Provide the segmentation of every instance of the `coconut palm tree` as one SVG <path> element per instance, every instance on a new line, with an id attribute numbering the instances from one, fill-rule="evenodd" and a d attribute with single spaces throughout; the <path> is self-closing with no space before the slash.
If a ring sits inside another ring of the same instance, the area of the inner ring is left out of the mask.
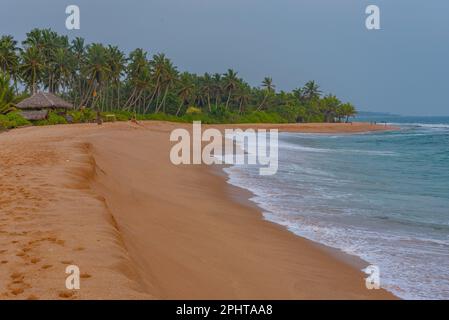
<path id="1" fill-rule="evenodd" d="M 176 115 L 177 116 L 178 116 L 180 112 L 186 101 L 191 97 L 195 86 L 194 85 L 191 75 L 187 73 L 183 73 L 182 75 L 181 73 L 179 84 L 180 84 L 180 88 L 178 92 L 178 96 L 180 100 L 180 103 L 177 110 Z"/>
<path id="2" fill-rule="evenodd" d="M 133 89 L 129 97 L 124 106 L 126 110 L 130 108 L 135 108 L 137 103 L 141 100 L 142 94 L 143 96 L 145 90 L 149 88 L 151 77 L 151 69 L 150 63 L 147 58 L 147 52 L 140 48 L 134 50 L 129 54 L 128 63 L 126 70 L 127 74 L 127 82 Z M 150 105 L 149 103 L 147 109 L 148 109 Z"/>
<path id="3" fill-rule="evenodd" d="M 70 49 L 73 59 L 73 66 L 70 84 L 71 90 L 73 97 L 73 104 L 78 105 L 77 101 L 83 97 L 85 93 L 86 89 L 86 82 L 82 74 L 83 65 L 85 62 L 85 55 L 86 51 L 85 40 L 79 37 L 77 37 L 71 42 Z"/>
<path id="4" fill-rule="evenodd" d="M 38 87 L 38 83 L 42 80 L 44 69 L 44 63 L 43 58 L 40 52 L 37 47 L 33 46 L 22 51 L 20 59 L 21 59 L 21 63 L 19 68 L 21 76 L 28 88 L 31 88 L 32 94 L 36 93 Z"/>
<path id="5" fill-rule="evenodd" d="M 239 106 L 239 112 L 240 114 L 244 113 L 244 109 L 251 99 L 250 88 L 245 84 L 241 84 L 238 89 L 236 93 L 235 98 Z"/>
<path id="6" fill-rule="evenodd" d="M 15 98 L 14 89 L 11 85 L 10 83 L 10 79 L 9 75 L 2 72 L 0 72 L 0 115 L 9 113 L 10 112 L 15 110 Z"/>
<path id="7" fill-rule="evenodd" d="M 59 89 L 68 86 L 70 82 L 74 66 L 74 58 L 71 53 L 71 52 L 64 48 L 57 48 L 54 53 L 53 61 L 51 65 L 52 81 L 50 82 L 52 86 L 50 89 L 50 92 L 59 92 Z"/>
<path id="8" fill-rule="evenodd" d="M 101 93 L 102 87 L 108 76 L 110 72 L 110 67 L 107 62 L 107 52 L 106 48 L 102 45 L 97 43 L 93 43 L 87 47 L 86 57 L 82 72 L 87 78 L 88 84 L 89 82 L 89 87 L 85 95 L 82 100 L 82 105 L 89 100 L 91 94 L 95 98 L 97 98 Z M 98 99 L 93 99 L 92 103 L 93 103 Z"/>
<path id="9" fill-rule="evenodd" d="M 219 99 L 221 104 L 222 85 L 222 75 L 218 73 L 215 73 L 212 77 L 212 89 L 215 101 L 215 108 L 219 107 L 218 106 L 218 100 L 219 102 Z"/>
<path id="10" fill-rule="evenodd" d="M 259 106 L 257 110 L 261 110 L 264 105 L 266 101 L 269 96 L 270 95 L 275 92 L 275 85 L 274 85 L 271 77 L 265 77 L 262 83 L 262 87 L 264 88 L 265 94 L 264 98 Z"/>
<path id="11" fill-rule="evenodd" d="M 0 39 L 0 69 L 3 73 L 11 75 L 15 84 L 17 83 L 17 70 L 19 63 L 18 55 L 17 54 L 18 50 L 17 43 L 12 36 L 2 36 Z"/>
<path id="12" fill-rule="evenodd" d="M 228 69 L 227 74 L 226 72 L 223 76 L 224 89 L 228 92 L 228 96 L 226 102 L 225 108 L 228 109 L 231 96 L 233 91 L 237 88 L 239 81 L 237 77 L 237 72 L 231 69 Z"/>
<path id="13" fill-rule="evenodd" d="M 109 67 L 111 71 L 110 75 L 113 83 L 115 87 L 117 95 L 117 102 L 116 106 L 118 110 L 120 107 L 120 88 L 121 78 L 124 74 L 124 71 L 127 59 L 125 58 L 125 54 L 119 50 L 117 46 L 109 46 L 107 54 L 107 60 Z"/>
<path id="14" fill-rule="evenodd" d="M 319 88 L 319 87 L 315 81 L 310 81 L 306 83 L 302 91 L 303 92 L 303 96 L 309 101 L 313 99 L 314 98 L 318 98 L 321 96 L 321 92 Z"/>
<path id="15" fill-rule="evenodd" d="M 209 73 L 205 73 L 201 80 L 201 90 L 205 97 L 205 99 L 207 102 L 208 107 L 208 111 L 210 112 L 212 111 L 211 106 L 211 96 L 213 92 L 214 88 L 214 83 L 212 78 Z"/>
<path id="16" fill-rule="evenodd" d="M 337 109 L 337 116 L 340 123 L 342 118 L 345 118 L 345 122 L 347 123 L 349 122 L 349 118 L 355 116 L 357 113 L 355 107 L 350 103 L 343 103 L 345 104 L 341 104 Z"/>
<path id="17" fill-rule="evenodd" d="M 156 108 L 155 113 L 157 113 L 161 108 L 162 107 L 163 112 L 165 112 L 166 100 L 169 91 L 175 84 L 178 78 L 178 73 L 177 69 L 169 59 L 165 59 L 165 62 L 162 70 L 161 85 L 161 89 L 164 93 L 162 99 L 160 103 Z"/>
<path id="18" fill-rule="evenodd" d="M 326 122 L 335 122 L 335 119 L 337 115 L 337 111 L 341 104 L 341 102 L 335 95 L 329 94 L 320 101 L 320 110 L 321 112 L 324 116 Z"/>

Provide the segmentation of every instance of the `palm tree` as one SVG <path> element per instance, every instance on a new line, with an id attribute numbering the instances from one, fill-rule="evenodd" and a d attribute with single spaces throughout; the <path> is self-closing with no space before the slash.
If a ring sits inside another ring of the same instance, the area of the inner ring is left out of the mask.
<path id="1" fill-rule="evenodd" d="M 269 95 L 275 92 L 275 85 L 274 85 L 271 77 L 265 77 L 262 83 L 262 87 L 263 87 L 265 91 L 265 95 L 263 100 L 259 106 L 257 110 L 261 110 L 267 99 Z"/>
<path id="2" fill-rule="evenodd" d="M 319 87 L 315 81 L 310 81 L 306 83 L 302 91 L 303 92 L 303 96 L 309 101 L 313 99 L 314 98 L 319 98 L 321 94 Z"/>
<path id="3" fill-rule="evenodd" d="M 225 108 L 228 109 L 229 104 L 231 96 L 233 90 L 235 90 L 239 82 L 239 80 L 237 77 L 237 72 L 229 68 L 227 73 L 223 75 L 224 88 L 228 93 L 228 95 Z"/>
<path id="4" fill-rule="evenodd" d="M 51 93 L 56 90 L 54 68 L 56 51 L 61 48 L 68 50 L 69 46 L 67 36 L 60 36 L 55 32 L 49 29 L 35 29 L 28 33 L 27 38 L 23 42 L 25 49 L 35 47 L 41 56 L 43 66 L 42 81 L 45 87 L 49 89 Z"/>
<path id="5" fill-rule="evenodd" d="M 11 87 L 10 83 L 10 79 L 9 75 L 2 72 L 0 72 L 0 115 L 10 113 L 8 112 L 14 111 L 15 104 L 15 96 L 13 87 Z"/>
<path id="6" fill-rule="evenodd" d="M 299 88 L 292 90 L 292 93 L 295 98 L 301 103 L 302 101 L 303 103 L 305 99 L 304 94 L 303 88 Z"/>
<path id="7" fill-rule="evenodd" d="M 178 72 L 177 69 L 169 59 L 165 59 L 165 62 L 162 71 L 161 84 L 161 88 L 164 92 L 164 94 L 160 103 L 156 108 L 155 113 L 156 113 L 160 110 L 161 106 L 164 113 L 165 111 L 166 99 L 169 91 L 177 81 Z"/>
<path id="8" fill-rule="evenodd" d="M 17 54 L 18 50 L 17 43 L 12 36 L 2 36 L 0 39 L 0 69 L 3 73 L 11 75 L 15 84 L 17 83 L 17 70 L 19 62 L 18 56 Z"/>
<path id="9" fill-rule="evenodd" d="M 33 46 L 22 52 L 21 57 L 21 61 L 20 70 L 21 76 L 24 81 L 31 90 L 33 94 L 37 92 L 38 83 L 41 81 L 44 69 L 44 64 L 42 56 L 40 52 L 37 47 Z"/>
<path id="10" fill-rule="evenodd" d="M 244 111 L 244 108 L 249 102 L 251 98 L 250 89 L 247 85 L 241 84 L 238 89 L 235 97 L 238 103 L 239 107 L 239 112 L 241 115 Z"/>
<path id="11" fill-rule="evenodd" d="M 72 55 L 67 49 L 63 48 L 57 48 L 54 53 L 53 62 L 51 66 L 52 70 L 52 82 L 51 80 L 52 88 L 50 88 L 50 92 L 59 92 L 59 89 L 69 85 L 74 65 L 74 60 Z"/>
<path id="12" fill-rule="evenodd" d="M 144 92 L 149 88 L 151 77 L 150 63 L 147 58 L 147 52 L 140 48 L 134 50 L 129 54 L 128 63 L 126 70 L 127 74 L 127 82 L 133 89 L 129 97 L 124 106 L 126 110 L 132 107 L 135 109 L 136 105 L 141 99 Z M 150 107 L 151 101 L 150 103 L 145 111 Z"/>
<path id="13" fill-rule="evenodd" d="M 208 111 L 211 112 L 211 96 L 214 89 L 214 85 L 212 77 L 207 73 L 206 72 L 202 78 L 201 90 L 204 95 L 205 95 L 208 106 Z"/>
<path id="14" fill-rule="evenodd" d="M 192 95 L 194 89 L 194 85 L 191 78 L 190 74 L 186 73 L 182 73 L 184 74 L 181 74 L 180 83 L 180 89 L 178 92 L 178 96 L 180 100 L 180 103 L 177 110 L 176 115 L 177 116 L 178 116 L 182 108 L 185 103 Z"/>
<path id="15" fill-rule="evenodd" d="M 111 78 L 114 84 L 116 90 L 117 96 L 117 102 L 116 106 L 118 110 L 120 107 L 120 80 L 124 73 L 125 65 L 127 61 L 123 52 L 119 50 L 117 46 L 109 46 L 108 49 L 107 55 L 109 67 L 111 71 Z"/>
<path id="16" fill-rule="evenodd" d="M 341 102 L 335 95 L 329 94 L 320 101 L 320 106 L 321 112 L 324 116 L 326 122 L 335 122 L 335 118 L 337 115 L 337 111 L 341 104 Z"/>
<path id="17" fill-rule="evenodd" d="M 234 70 L 230 69 L 224 74 L 205 74 L 201 76 L 186 72 L 179 75 L 177 69 L 165 55 L 160 53 L 149 59 L 144 49 L 136 49 L 127 56 L 115 46 L 98 44 L 86 45 L 83 38 L 76 38 L 69 44 L 68 36 L 62 36 L 49 29 L 34 29 L 28 33 L 20 49 L 12 36 L 0 36 L 0 72 L 9 75 L 8 80 L 13 80 L 17 93 L 21 83 L 34 94 L 40 87 L 71 98 L 74 105 L 80 106 L 85 105 L 96 107 L 97 111 L 112 107 L 123 110 L 146 113 L 150 111 L 156 113 L 160 111 L 178 115 L 182 115 L 184 107 L 188 104 L 200 107 L 214 117 L 218 115 L 212 111 L 223 105 L 226 111 L 244 113 L 247 105 L 253 105 L 256 111 L 271 108 L 276 112 L 279 106 L 285 106 L 283 117 L 292 121 L 299 118 L 308 121 L 348 121 L 356 112 L 354 106 L 348 103 L 343 104 L 333 95 L 323 96 L 315 80 L 307 82 L 304 87 L 288 92 L 277 92 L 271 77 L 264 77 L 260 88 L 253 88 L 239 78 Z M 225 120 L 227 113 L 221 113 Z"/>
<path id="18" fill-rule="evenodd" d="M 349 118 L 355 116 L 357 113 L 355 107 L 350 103 L 344 103 L 339 106 L 337 110 L 337 117 L 339 118 L 339 122 L 341 122 L 341 118 L 345 118 L 345 122 L 347 123 L 349 122 Z"/>
<path id="19" fill-rule="evenodd" d="M 89 85 L 86 95 L 82 100 L 82 104 L 89 100 L 91 94 L 95 98 L 100 94 L 97 95 L 97 88 L 101 91 L 103 83 L 107 79 L 108 75 L 111 70 L 107 62 L 107 51 L 105 47 L 100 44 L 95 43 L 88 46 L 87 49 L 85 64 L 83 64 L 83 70 L 82 72 L 86 75 Z M 91 102 L 93 103 L 96 101 L 94 100 Z"/>
<path id="20" fill-rule="evenodd" d="M 84 96 L 85 86 L 86 81 L 84 81 L 82 74 L 83 65 L 85 62 L 85 53 L 86 49 L 85 44 L 85 40 L 77 36 L 71 43 L 70 50 L 73 57 L 73 62 L 74 62 L 72 71 L 71 80 L 71 85 L 72 93 L 74 97 L 73 100 L 73 104 L 77 105 L 76 100 Z"/>
<path id="21" fill-rule="evenodd" d="M 222 84 L 222 75 L 218 73 L 215 73 L 212 78 L 212 88 L 213 94 L 215 98 L 215 108 L 219 107 L 218 106 L 218 101 L 220 100 L 221 103 Z"/>

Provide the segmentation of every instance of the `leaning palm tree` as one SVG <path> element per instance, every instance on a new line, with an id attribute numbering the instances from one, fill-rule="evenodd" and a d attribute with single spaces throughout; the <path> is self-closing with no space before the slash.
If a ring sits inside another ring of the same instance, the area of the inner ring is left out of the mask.
<path id="1" fill-rule="evenodd" d="M 134 50 L 129 54 L 129 58 L 127 59 L 129 62 L 126 69 L 127 75 L 126 79 L 128 84 L 133 88 L 131 94 L 128 98 L 124 105 L 124 109 L 127 110 L 132 107 L 136 108 L 135 107 L 137 103 L 141 98 L 145 91 L 150 87 L 151 73 L 150 64 L 147 58 L 147 52 L 139 48 Z M 148 110 L 149 106 L 148 104 L 146 111 Z"/>
<path id="2" fill-rule="evenodd" d="M 172 88 L 178 79 L 178 73 L 177 69 L 169 59 L 166 59 L 162 75 L 161 87 L 164 92 L 162 99 L 160 103 L 156 108 L 155 114 L 156 113 L 161 109 L 161 106 L 164 113 L 165 112 L 166 100 L 168 94 L 170 89 Z"/>
<path id="3" fill-rule="evenodd" d="M 271 77 L 265 77 L 262 83 L 262 87 L 264 88 L 265 94 L 263 99 L 257 110 L 260 111 L 264 105 L 266 101 L 269 96 L 270 95 L 275 92 L 275 85 L 274 85 Z"/>
<path id="4" fill-rule="evenodd" d="M 180 84 L 180 89 L 178 92 L 178 96 L 180 100 L 180 103 L 177 110 L 176 115 L 177 117 L 181 111 L 181 110 L 185 103 L 191 97 L 194 90 L 194 84 L 192 81 L 191 76 L 187 73 L 183 73 L 182 75 L 181 73 Z"/>
<path id="5" fill-rule="evenodd" d="M 236 93 L 235 98 L 239 106 L 239 112 L 240 114 L 244 113 L 244 109 L 251 99 L 250 88 L 246 85 L 242 85 L 244 84 L 240 85 Z"/>
<path id="6" fill-rule="evenodd" d="M 239 80 L 237 77 L 237 72 L 229 68 L 227 73 L 223 75 L 224 88 L 228 93 L 228 95 L 225 108 L 228 109 L 230 100 L 233 90 L 235 90 L 236 89 L 239 82 Z"/>

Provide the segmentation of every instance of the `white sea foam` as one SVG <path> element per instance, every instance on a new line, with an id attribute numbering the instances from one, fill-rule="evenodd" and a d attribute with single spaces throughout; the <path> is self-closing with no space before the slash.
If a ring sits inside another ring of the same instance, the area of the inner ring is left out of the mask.
<path id="1" fill-rule="evenodd" d="M 431 128 L 440 129 L 449 129 L 449 124 L 440 123 L 436 124 L 422 123 L 389 123 L 389 125 L 398 126 L 408 126 L 417 127 L 428 128 L 433 129 Z"/>

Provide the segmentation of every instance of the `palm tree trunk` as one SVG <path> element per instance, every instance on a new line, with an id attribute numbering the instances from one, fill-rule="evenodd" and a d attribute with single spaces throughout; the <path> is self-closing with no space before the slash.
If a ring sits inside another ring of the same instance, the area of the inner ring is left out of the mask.
<path id="1" fill-rule="evenodd" d="M 232 90 L 229 90 L 228 96 L 226 104 L 226 111 L 228 108 L 230 99 Z"/>
<path id="2" fill-rule="evenodd" d="M 157 108 L 155 112 L 156 113 L 158 113 L 161 107 L 163 106 L 165 110 L 165 103 L 166 97 L 168 93 L 168 88 L 169 90 L 168 86 L 167 86 L 164 93 L 163 100 L 162 98 L 161 102 Z"/>
<path id="3" fill-rule="evenodd" d="M 263 101 L 262 102 L 257 109 L 257 111 L 260 111 L 265 103 L 268 96 L 269 95 L 265 95 Z"/>
<path id="4" fill-rule="evenodd" d="M 176 116 L 178 116 L 181 109 L 184 103 L 184 101 L 183 101 L 179 104 L 176 114 Z"/>
<path id="5" fill-rule="evenodd" d="M 134 97 L 135 94 L 137 89 L 135 88 L 134 88 L 132 93 L 127 101 L 124 106 L 124 109 L 127 109 L 129 106 L 129 104 Z"/>
<path id="6" fill-rule="evenodd" d="M 210 94 L 208 94 L 207 97 L 208 105 L 208 109 L 210 113 L 211 111 L 211 107 Z"/>

